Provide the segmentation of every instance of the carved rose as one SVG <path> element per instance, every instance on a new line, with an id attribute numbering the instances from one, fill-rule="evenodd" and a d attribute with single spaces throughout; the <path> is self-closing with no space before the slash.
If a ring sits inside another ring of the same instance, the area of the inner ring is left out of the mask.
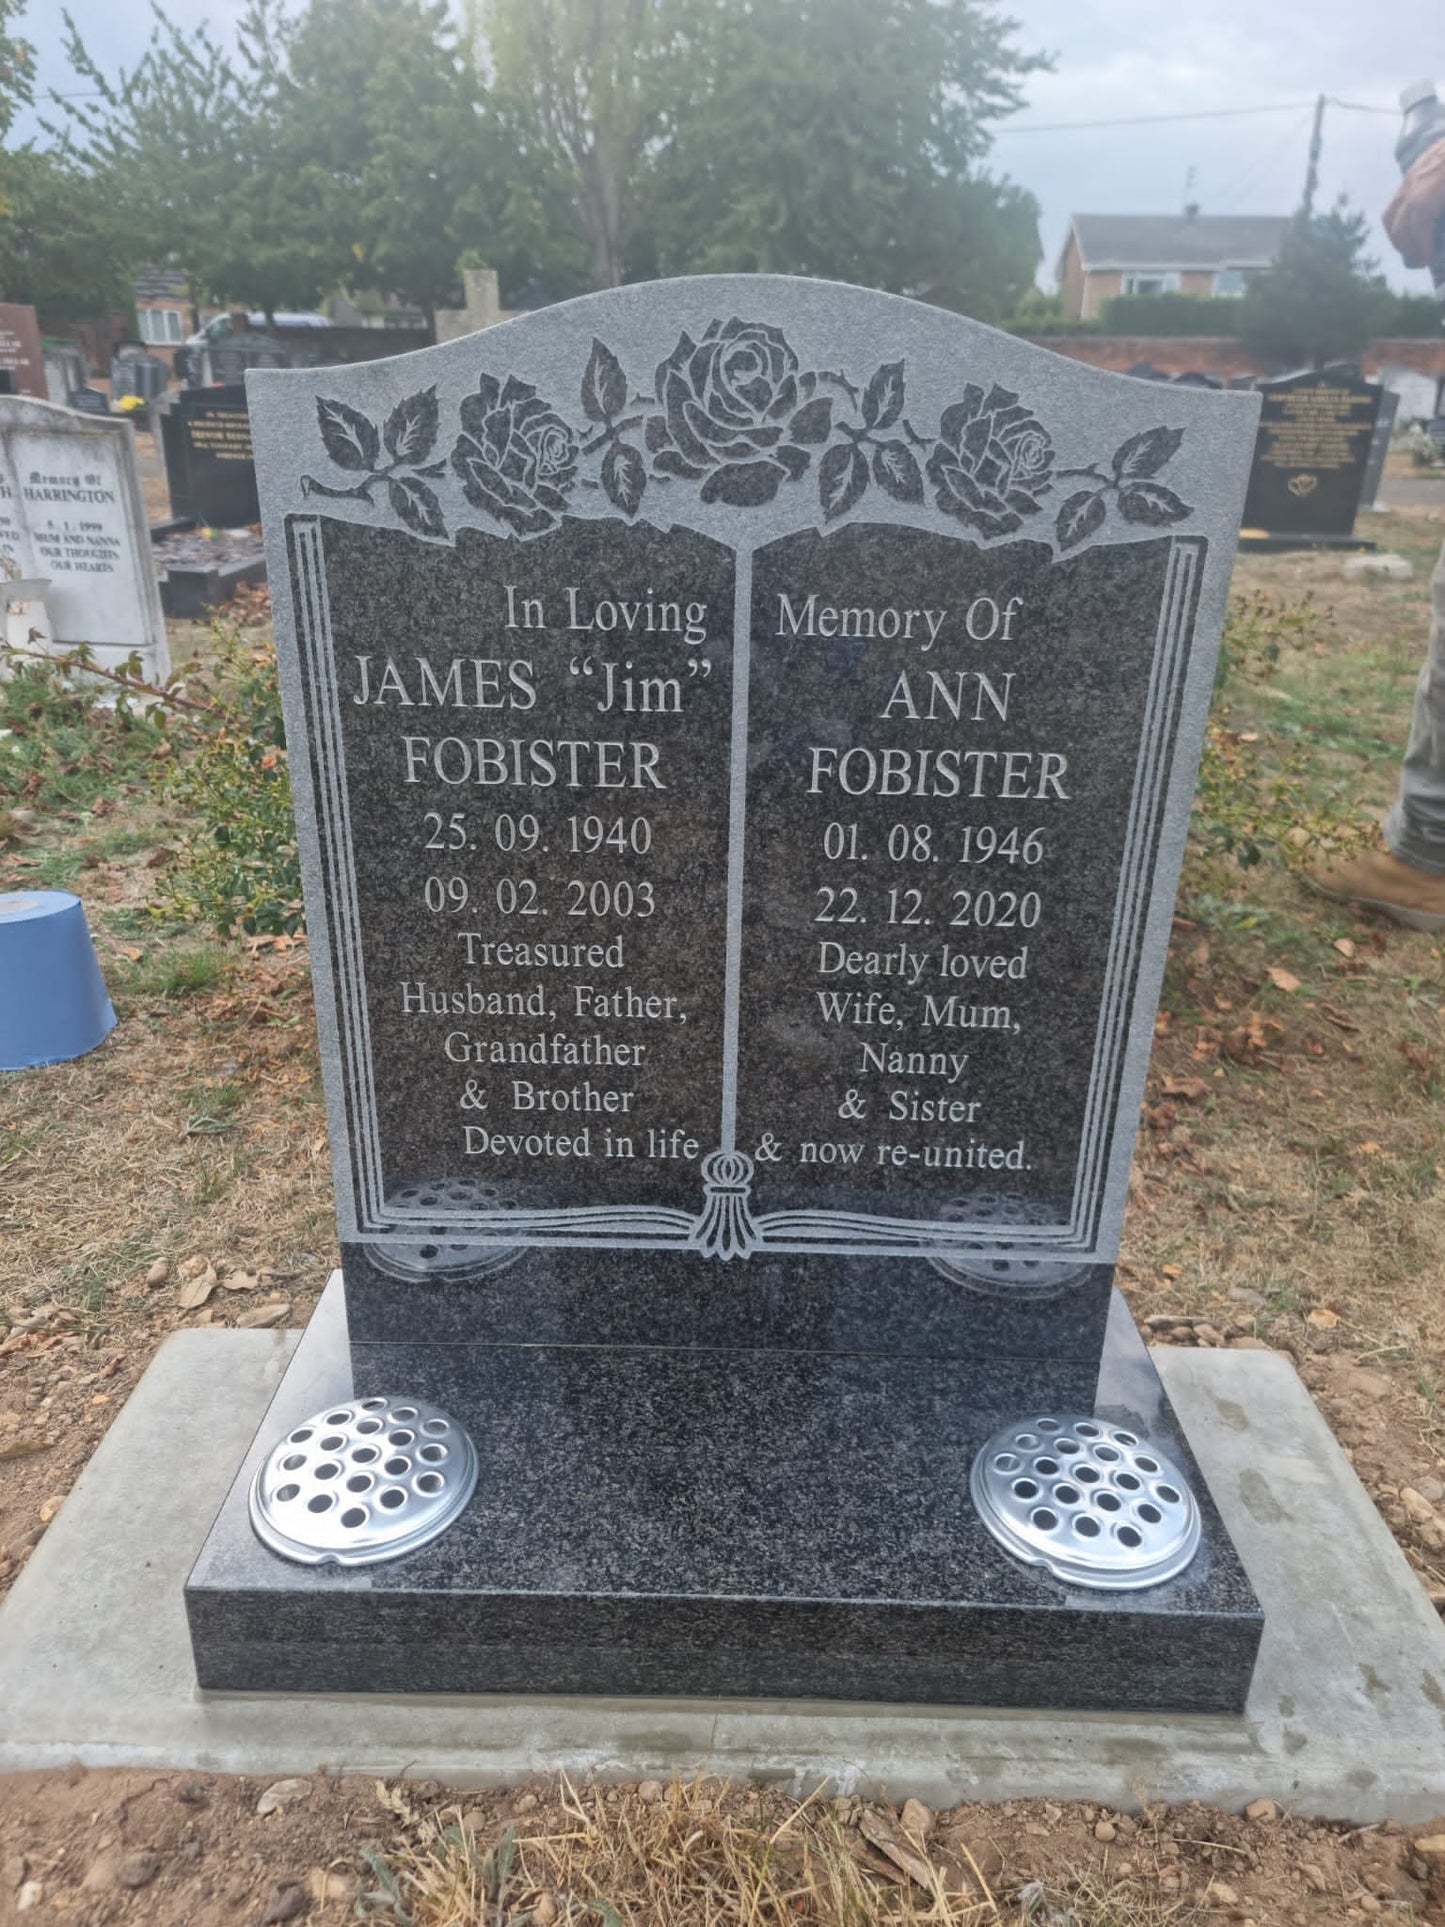
<path id="1" fill-rule="evenodd" d="M 938 508 L 990 536 L 1007 535 L 1020 527 L 1023 517 L 1037 513 L 1052 482 L 1054 451 L 1048 432 L 1014 394 L 995 384 L 986 396 L 978 384 L 968 384 L 961 401 L 946 409 L 942 417 L 939 439 L 926 465 Z"/>
<path id="2" fill-rule="evenodd" d="M 579 452 L 576 434 L 531 385 L 509 376 L 504 387 L 494 376 L 482 376 L 477 394 L 467 397 L 460 406 L 462 429 L 450 458 L 469 502 L 526 536 L 544 533 L 558 524 L 576 476 Z"/>
<path id="3" fill-rule="evenodd" d="M 697 343 L 684 331 L 673 351 L 657 368 L 655 391 L 662 414 L 648 418 L 647 439 L 655 472 L 704 482 L 701 499 L 754 507 L 771 501 L 784 479 L 798 479 L 811 463 L 808 448 L 826 442 L 831 432 L 831 399 L 814 397 L 818 377 L 800 372 L 796 355 L 776 326 L 734 318 L 724 323 L 714 320 Z"/>

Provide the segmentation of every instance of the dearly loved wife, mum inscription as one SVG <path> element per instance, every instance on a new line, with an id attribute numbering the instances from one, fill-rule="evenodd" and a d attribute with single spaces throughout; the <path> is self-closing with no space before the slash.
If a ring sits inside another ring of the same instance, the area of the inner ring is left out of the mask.
<path id="1" fill-rule="evenodd" d="M 344 1239 L 386 1256 L 442 1229 L 471 1249 L 550 1245 L 673 1249 L 724 1260 L 768 1251 L 1107 1264 L 1115 1255 L 1153 1014 L 1258 405 L 1255 397 L 1160 389 L 1076 365 L 948 314 L 853 288 L 762 277 L 684 281 L 603 294 L 390 363 L 248 377 L 301 831 Z"/>

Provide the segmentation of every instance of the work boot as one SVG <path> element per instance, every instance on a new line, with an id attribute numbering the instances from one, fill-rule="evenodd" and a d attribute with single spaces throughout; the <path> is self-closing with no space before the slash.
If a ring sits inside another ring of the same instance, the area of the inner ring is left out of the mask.
<path id="1" fill-rule="evenodd" d="M 1427 932 L 1445 931 L 1445 875 L 1424 871 L 1402 860 L 1385 847 L 1361 854 L 1347 862 L 1305 871 L 1302 879 L 1313 889 L 1328 898 L 1375 910 L 1408 927 Z"/>

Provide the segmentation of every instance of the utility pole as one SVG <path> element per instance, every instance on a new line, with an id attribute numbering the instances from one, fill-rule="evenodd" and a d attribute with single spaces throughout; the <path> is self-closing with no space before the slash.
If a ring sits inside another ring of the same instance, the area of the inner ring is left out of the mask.
<path id="1" fill-rule="evenodd" d="M 1307 220 L 1312 214 L 1314 198 L 1318 182 L 1318 173 L 1322 144 L 1323 121 L 1327 97 L 1322 92 L 1316 99 L 1301 212 Z"/>

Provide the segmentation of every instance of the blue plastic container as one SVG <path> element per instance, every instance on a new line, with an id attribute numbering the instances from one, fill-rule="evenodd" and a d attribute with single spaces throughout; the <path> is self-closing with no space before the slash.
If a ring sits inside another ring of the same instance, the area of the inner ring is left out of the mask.
<path id="1" fill-rule="evenodd" d="M 108 996 L 80 900 L 66 891 L 0 893 L 0 1070 L 21 1070 L 73 1059 L 97 1047 L 114 1027 L 117 1018 Z"/>

